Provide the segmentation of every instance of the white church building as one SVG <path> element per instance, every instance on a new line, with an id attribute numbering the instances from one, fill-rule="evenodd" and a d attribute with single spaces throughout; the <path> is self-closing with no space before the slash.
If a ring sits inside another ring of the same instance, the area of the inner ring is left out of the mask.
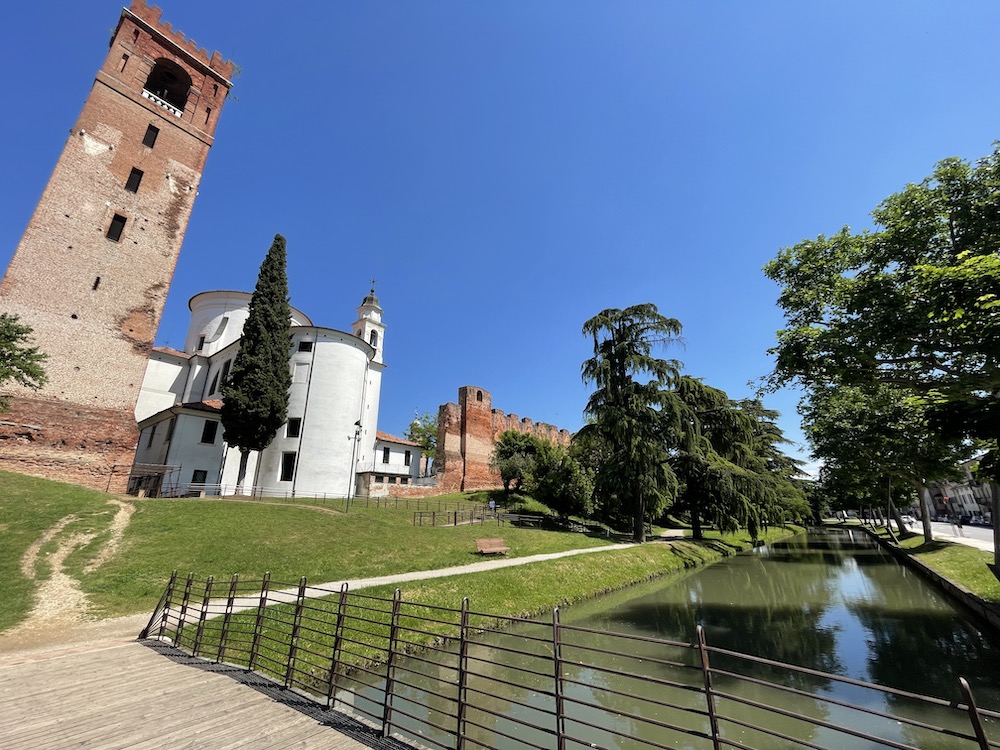
<path id="1" fill-rule="evenodd" d="M 377 480 L 410 483 L 419 475 L 419 446 L 376 430 L 383 369 L 384 326 L 379 301 L 373 290 L 362 301 L 350 332 L 315 326 L 308 316 L 293 307 L 291 314 L 289 365 L 292 376 L 287 420 L 264 451 L 250 453 L 242 493 L 260 496 L 347 497 L 369 490 Z M 239 450 L 225 444 L 221 422 L 221 385 L 227 378 L 240 345 L 242 330 L 249 313 L 250 293 L 230 291 L 208 291 L 195 295 L 189 302 L 191 317 L 183 351 L 158 346 L 152 351 L 135 411 L 140 435 L 129 485 L 130 492 L 150 496 L 235 495 L 240 458 Z"/>

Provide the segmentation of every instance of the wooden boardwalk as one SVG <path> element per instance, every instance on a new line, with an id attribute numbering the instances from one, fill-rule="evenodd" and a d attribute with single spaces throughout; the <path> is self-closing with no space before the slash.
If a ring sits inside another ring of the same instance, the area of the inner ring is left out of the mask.
<path id="1" fill-rule="evenodd" d="M 374 730 L 337 712 L 326 711 L 313 702 L 262 677 L 235 667 L 202 662 L 160 642 L 149 641 L 118 644 L 108 648 L 65 654 L 43 660 L 0 666 L 0 748 L 7 750 L 61 750 L 71 748 L 150 750 L 192 748 L 218 750 L 255 748 L 317 750 L 413 750 L 392 738 L 380 738 Z"/>

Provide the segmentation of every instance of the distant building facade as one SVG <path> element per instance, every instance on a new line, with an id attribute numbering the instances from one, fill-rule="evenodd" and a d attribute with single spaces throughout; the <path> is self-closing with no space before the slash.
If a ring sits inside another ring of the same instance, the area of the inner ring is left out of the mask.
<path id="1" fill-rule="evenodd" d="M 45 366 L 49 382 L 40 392 L 11 387 L 12 405 L 0 428 L 0 468 L 71 481 L 101 489 L 123 490 L 137 437 L 133 411 L 210 147 L 231 83 L 234 64 L 200 49 L 160 19 L 160 10 L 134 0 L 118 20 L 107 55 L 0 285 L 0 311 L 15 314 L 34 330 L 33 343 L 49 356 Z"/>
<path id="2" fill-rule="evenodd" d="M 264 451 L 251 452 L 242 493 L 266 496 L 351 496 L 359 493 L 359 476 L 376 464 L 377 423 L 383 370 L 384 325 L 379 301 L 372 290 L 357 309 L 358 316 L 350 332 L 315 326 L 305 314 L 293 308 L 290 324 L 289 366 L 292 374 L 287 421 Z M 235 494 L 240 457 L 238 450 L 225 445 L 221 420 L 221 390 L 238 351 L 251 295 L 243 292 L 214 291 L 197 294 L 190 302 L 191 318 L 183 351 L 157 348 L 150 359 L 135 415 L 141 433 L 129 482 L 129 492 L 147 495 Z"/>

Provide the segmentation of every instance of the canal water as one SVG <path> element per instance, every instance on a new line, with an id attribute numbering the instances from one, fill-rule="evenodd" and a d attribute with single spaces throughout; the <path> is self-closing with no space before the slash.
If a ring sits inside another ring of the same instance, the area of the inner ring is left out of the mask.
<path id="1" fill-rule="evenodd" d="M 860 531 L 825 529 L 686 573 L 635 587 L 561 610 L 563 625 L 635 635 L 641 650 L 644 637 L 688 643 L 697 641 L 696 628 L 702 625 L 708 645 L 946 700 L 963 702 L 957 678 L 966 677 L 980 707 L 1000 711 L 1000 649 L 992 636 L 919 577 L 888 556 Z M 919 748 L 963 748 L 968 744 L 848 710 L 826 701 L 834 699 L 969 732 L 970 724 L 956 712 L 915 706 L 909 701 L 822 678 L 792 675 L 779 668 L 730 663 L 725 657 L 713 656 L 713 665 L 798 689 L 800 694 L 779 693 L 769 688 L 720 679 L 715 687 L 789 711 L 787 718 L 769 716 L 769 727 L 826 748 L 866 748 L 879 746 L 832 730 L 807 726 L 793 716 L 810 716 L 840 726 L 849 726 Z M 676 701 L 677 711 L 646 707 L 626 695 L 615 697 L 584 739 L 600 747 L 650 746 L 630 742 L 599 728 L 616 718 L 653 712 L 660 721 L 684 724 L 685 708 L 704 708 L 704 697 L 680 689 L 673 698 L 661 686 L 632 687 L 625 692 L 647 691 L 658 700 Z M 501 682 L 483 684 L 498 705 L 509 705 L 511 721 L 497 720 L 494 730 L 481 735 L 485 746 L 514 747 L 504 733 L 520 733 L 517 720 L 533 721 L 522 704 L 534 685 L 506 687 Z M 677 747 L 702 748 L 710 745 L 634 721 L 627 731 L 637 740 Z M 795 743 L 783 743 L 750 731 L 727 731 L 727 736 L 752 748 L 802 747 Z M 497 663 L 512 658 L 499 643 L 506 635 L 483 636 L 480 646 Z M 616 676 L 595 669 L 584 679 L 614 691 Z M 736 716 L 753 724 L 761 714 L 734 702 Z M 693 663 L 697 654 L 681 649 L 667 657 Z M 528 742 L 543 748 L 551 738 L 528 735 Z M 542 694 L 547 680 L 541 676 L 536 692 Z M 697 671 L 687 679 L 695 686 L 701 678 Z M 997 726 L 987 727 L 994 741 Z M 578 687 L 584 701 L 587 687 Z"/>

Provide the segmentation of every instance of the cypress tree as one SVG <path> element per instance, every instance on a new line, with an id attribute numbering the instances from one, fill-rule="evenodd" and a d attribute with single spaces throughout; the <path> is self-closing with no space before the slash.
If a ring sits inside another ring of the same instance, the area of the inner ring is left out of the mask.
<path id="1" fill-rule="evenodd" d="M 286 421 L 291 379 L 289 365 L 290 321 L 291 317 L 286 270 L 286 243 L 283 235 L 277 234 L 260 268 L 257 283 L 249 304 L 249 315 L 243 329 L 241 342 L 228 380 L 222 387 L 223 404 L 221 416 L 226 442 L 240 450 L 240 464 L 237 482 L 237 492 L 241 491 L 245 476 L 249 452 L 262 450 L 267 447 L 282 424 Z"/>

